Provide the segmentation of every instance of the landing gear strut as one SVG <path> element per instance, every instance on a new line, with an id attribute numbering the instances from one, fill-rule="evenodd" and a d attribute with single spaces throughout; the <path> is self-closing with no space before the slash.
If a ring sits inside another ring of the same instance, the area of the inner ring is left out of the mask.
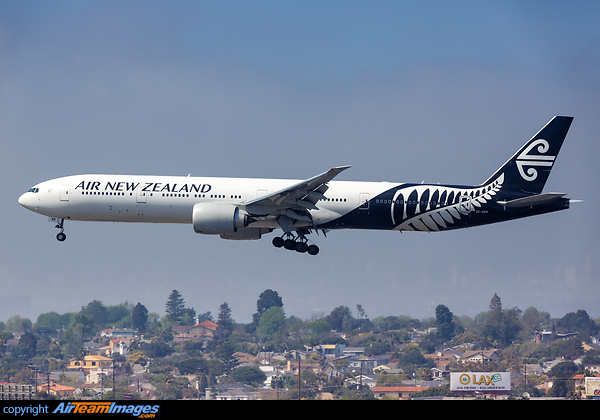
<path id="1" fill-rule="evenodd" d="M 309 245 L 308 240 L 303 234 L 298 234 L 298 236 L 294 236 L 293 234 L 288 232 L 281 237 L 277 237 L 273 238 L 272 242 L 275 247 L 280 248 L 282 247 L 289 250 L 294 250 L 300 253 L 307 253 L 310 255 L 316 255 L 320 252 L 318 246 L 313 244 Z"/>
<path id="2" fill-rule="evenodd" d="M 59 229 L 60 229 L 60 231 L 57 235 L 56 237 L 58 241 L 62 242 L 66 240 L 66 235 L 64 232 L 64 219 L 58 219 L 58 223 L 55 227 Z"/>

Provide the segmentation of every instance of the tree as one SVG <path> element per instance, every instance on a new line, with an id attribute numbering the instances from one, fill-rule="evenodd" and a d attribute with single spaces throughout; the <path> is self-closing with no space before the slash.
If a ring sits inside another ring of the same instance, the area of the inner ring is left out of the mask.
<path id="1" fill-rule="evenodd" d="M 225 340 L 230 336 L 232 332 L 234 327 L 234 323 L 231 314 L 231 310 L 227 302 L 224 302 L 220 307 L 220 308 L 217 320 L 218 327 L 217 330 L 218 339 Z"/>
<path id="2" fill-rule="evenodd" d="M 550 318 L 550 316 L 547 312 L 539 311 L 534 307 L 529 307 L 523 311 L 522 318 L 523 325 L 524 329 L 528 332 L 533 332 L 539 329 L 541 324 L 547 324 Z"/>
<path id="3" fill-rule="evenodd" d="M 133 328 L 139 331 L 145 331 L 148 318 L 148 311 L 146 307 L 139 302 L 138 302 L 136 306 L 132 309 L 131 314 Z"/>
<path id="4" fill-rule="evenodd" d="M 483 337 L 494 342 L 498 345 L 507 346 L 516 338 L 523 327 L 520 318 L 520 311 L 515 308 L 507 310 L 502 309 L 501 299 L 495 293 L 490 302 L 490 309 L 485 317 L 485 322 L 482 333 Z"/>
<path id="5" fill-rule="evenodd" d="M 285 315 L 283 309 L 280 307 L 276 306 L 264 312 L 260 319 L 256 332 L 257 336 L 264 340 L 268 338 L 275 340 L 279 338 L 281 331 L 285 325 Z"/>
<path id="6" fill-rule="evenodd" d="M 204 373 L 208 371 L 208 367 L 206 361 L 199 357 L 193 357 L 181 361 L 176 363 L 176 367 L 178 368 L 180 374 L 185 375 L 197 374 L 200 372 L 204 372 Z"/>
<path id="7" fill-rule="evenodd" d="M 265 373 L 260 370 L 258 366 L 242 366 L 237 368 L 232 371 L 232 376 L 235 381 L 239 383 L 244 384 L 256 386 L 263 384 L 266 379 Z"/>
<path id="8" fill-rule="evenodd" d="M 488 316 L 499 316 L 499 315 L 502 311 L 502 305 L 500 297 L 495 293 L 490 302 Z M 486 319 L 487 321 L 487 316 Z"/>
<path id="9" fill-rule="evenodd" d="M 81 309 L 80 313 L 84 315 L 89 317 L 93 322 L 93 328 L 96 330 L 100 328 L 105 325 L 108 319 L 108 312 L 106 308 L 101 301 L 93 300 Z"/>
<path id="10" fill-rule="evenodd" d="M 30 332 L 25 332 L 21 337 L 17 346 L 14 352 L 17 356 L 21 356 L 25 358 L 25 359 L 29 359 L 35 356 L 37 348 L 37 337 Z"/>
<path id="11" fill-rule="evenodd" d="M 324 319 L 329 325 L 331 329 L 336 331 L 341 332 L 343 328 L 344 322 L 346 319 L 351 318 L 351 313 L 350 309 L 346 306 L 338 306 L 328 315 Z"/>
<path id="12" fill-rule="evenodd" d="M 259 298 L 257 302 L 257 312 L 253 316 L 253 322 L 256 328 L 258 324 L 263 313 L 268 310 L 275 306 L 283 307 L 283 303 L 281 298 L 276 291 L 270 290 L 272 289 L 267 289 L 259 295 Z"/>
<path id="13" fill-rule="evenodd" d="M 66 328 L 71 322 L 71 313 L 60 315 L 52 310 L 51 312 L 45 313 L 39 315 L 36 322 L 34 326 L 36 330 L 51 333 L 56 331 L 62 329 Z"/>
<path id="14" fill-rule="evenodd" d="M 233 369 L 239 364 L 239 360 L 237 358 L 234 354 L 235 350 L 229 339 L 221 345 L 217 346 L 215 351 L 215 355 L 219 361 L 223 364 L 224 368 L 227 373 Z"/>
<path id="15" fill-rule="evenodd" d="M 579 310 L 576 312 L 570 312 L 556 322 L 556 326 L 559 331 L 565 333 L 584 333 L 587 335 L 594 335 L 598 333 L 598 328 L 595 322 L 588 314 L 585 310 Z"/>
<path id="16" fill-rule="evenodd" d="M 438 305 L 436 308 L 436 319 L 438 331 L 437 333 L 440 341 L 445 342 L 451 340 L 455 333 L 455 324 L 453 320 L 453 315 L 449 308 L 444 305 Z"/>
<path id="17" fill-rule="evenodd" d="M 32 327 L 32 322 L 27 318 L 22 318 L 18 315 L 9 318 L 6 323 L 5 329 L 12 332 L 19 333 L 25 332 Z"/>
<path id="18" fill-rule="evenodd" d="M 165 309 L 167 316 L 170 321 L 176 322 L 180 322 L 185 312 L 185 303 L 183 298 L 180 292 L 174 289 L 169 296 L 168 300 L 167 300 Z"/>
<path id="19" fill-rule="evenodd" d="M 126 302 L 116 305 L 106 307 L 107 315 L 107 324 L 111 326 L 115 326 L 116 325 L 122 327 L 131 326 L 131 318 L 132 305 L 126 301 Z"/>

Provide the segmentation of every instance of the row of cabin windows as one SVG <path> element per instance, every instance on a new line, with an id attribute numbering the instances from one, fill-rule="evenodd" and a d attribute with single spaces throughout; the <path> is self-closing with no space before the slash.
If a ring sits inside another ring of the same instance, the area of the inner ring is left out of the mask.
<path id="1" fill-rule="evenodd" d="M 191 194 L 176 194 L 172 193 L 170 194 L 162 194 L 162 197 L 178 197 L 189 198 Z M 219 199 L 226 198 L 226 194 L 211 194 L 208 198 Z M 194 194 L 194 198 L 206 198 L 208 194 Z M 240 195 L 230 195 L 230 199 L 240 199 L 243 197 Z M 150 195 L 152 196 L 152 192 Z"/>
<path id="2" fill-rule="evenodd" d="M 390 204 L 394 203 L 398 205 L 404 205 L 402 204 L 413 205 L 420 204 L 421 206 L 428 205 L 438 206 L 436 205 L 446 206 L 450 204 L 447 202 L 426 201 L 408 200 L 391 200 L 377 199 L 374 201 L 378 204 Z"/>
<path id="3" fill-rule="evenodd" d="M 82 195 L 98 195 L 123 196 L 126 194 L 123 192 L 100 192 L 92 191 L 94 192 L 86 191 L 82 191 Z M 191 194 L 167 194 L 163 193 L 161 197 L 178 197 L 189 198 Z M 222 194 L 211 194 L 209 198 L 226 198 L 226 195 Z M 194 198 L 206 198 L 207 194 L 194 194 Z M 230 198 L 233 199 L 240 199 L 243 197 L 240 195 L 231 195 Z M 149 193 L 149 196 L 153 197 L 153 193 Z M 130 192 L 130 197 L 134 194 Z"/>
<path id="4" fill-rule="evenodd" d="M 123 196 L 126 194 L 123 192 L 110 192 L 82 191 L 82 195 L 98 195 Z M 178 197 L 189 198 L 191 194 L 179 194 L 173 193 L 167 194 L 163 193 L 161 197 Z M 332 202 L 345 202 L 348 200 L 345 198 L 325 198 L 325 201 Z M 226 194 L 211 194 L 209 198 L 218 199 L 226 198 Z M 194 198 L 205 198 L 208 196 L 205 194 L 194 194 Z M 230 195 L 230 199 L 242 199 L 242 195 Z M 382 202 L 391 203 L 391 200 L 377 200 L 377 203 Z M 130 192 L 130 197 L 134 194 Z M 152 197 L 153 193 L 148 194 Z M 400 203 L 396 200 L 398 205 Z"/>

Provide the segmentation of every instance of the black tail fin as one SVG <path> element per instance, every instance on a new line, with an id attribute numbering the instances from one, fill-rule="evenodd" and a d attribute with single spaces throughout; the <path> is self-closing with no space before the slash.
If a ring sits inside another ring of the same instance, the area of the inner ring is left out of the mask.
<path id="1" fill-rule="evenodd" d="M 504 173 L 504 189 L 533 195 L 541 193 L 574 117 L 560 116 L 555 116 L 496 172 L 482 185 L 485 185 L 494 181 Z"/>

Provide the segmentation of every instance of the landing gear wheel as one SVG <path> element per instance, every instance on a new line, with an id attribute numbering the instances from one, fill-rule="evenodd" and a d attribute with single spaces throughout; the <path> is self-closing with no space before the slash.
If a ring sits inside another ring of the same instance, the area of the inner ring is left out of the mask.
<path id="1" fill-rule="evenodd" d="M 59 229 L 60 229 L 60 231 L 57 235 L 56 237 L 58 241 L 62 242 L 66 240 L 66 234 L 64 234 L 64 219 L 58 219 L 58 223 L 55 227 Z"/>
<path id="2" fill-rule="evenodd" d="M 273 246 L 279 248 L 283 247 L 285 249 L 298 252 L 299 253 L 307 253 L 311 255 L 316 255 L 320 252 L 318 246 L 314 245 L 309 245 L 305 234 L 310 232 L 299 231 L 297 236 L 290 232 L 286 232 L 282 236 L 273 238 L 272 241 Z"/>
<path id="3" fill-rule="evenodd" d="M 295 250 L 300 253 L 304 253 L 308 251 L 309 247 L 305 242 L 296 242 L 295 245 Z"/>

